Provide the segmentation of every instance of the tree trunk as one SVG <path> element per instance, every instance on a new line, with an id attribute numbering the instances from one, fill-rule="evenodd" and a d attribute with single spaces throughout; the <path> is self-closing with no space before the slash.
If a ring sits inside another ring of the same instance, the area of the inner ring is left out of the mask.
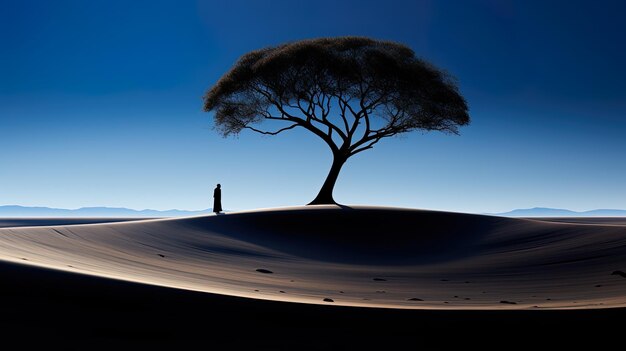
<path id="1" fill-rule="evenodd" d="M 339 174 L 342 167 L 347 160 L 347 158 L 342 156 L 334 155 L 333 158 L 333 162 L 328 175 L 319 192 L 315 199 L 307 205 L 310 205 L 337 204 L 333 198 L 333 190 Z"/>

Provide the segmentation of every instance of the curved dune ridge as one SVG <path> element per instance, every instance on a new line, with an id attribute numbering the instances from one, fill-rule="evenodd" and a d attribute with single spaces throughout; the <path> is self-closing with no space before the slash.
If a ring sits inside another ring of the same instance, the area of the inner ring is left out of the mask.
<path id="1" fill-rule="evenodd" d="M 80 273 L 162 286 L 251 298 L 316 304 L 413 309 L 566 309 L 626 307 L 626 225 L 565 223 L 443 212 L 379 207 L 307 206 L 172 219 L 154 219 L 129 222 L 36 227 L 0 228 L 0 260 Z"/>

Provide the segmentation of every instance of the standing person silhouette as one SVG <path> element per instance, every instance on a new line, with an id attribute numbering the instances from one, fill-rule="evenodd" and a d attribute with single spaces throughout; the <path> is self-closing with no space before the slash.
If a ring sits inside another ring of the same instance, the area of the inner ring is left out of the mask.
<path id="1" fill-rule="evenodd" d="M 213 193 L 214 200 L 213 207 L 213 211 L 217 214 L 222 211 L 221 198 L 221 185 L 217 184 L 216 188 L 214 190 L 214 195 Z"/>

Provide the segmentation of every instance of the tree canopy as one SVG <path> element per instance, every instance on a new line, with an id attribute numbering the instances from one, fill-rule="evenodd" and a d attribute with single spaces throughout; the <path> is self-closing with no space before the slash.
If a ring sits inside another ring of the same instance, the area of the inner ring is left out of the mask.
<path id="1" fill-rule="evenodd" d="M 331 170 L 319 194 L 311 204 L 334 203 L 332 191 L 341 167 L 349 157 L 371 148 L 383 138 L 416 130 L 458 133 L 458 127 L 469 123 L 468 107 L 451 75 L 420 58 L 408 47 L 399 43 L 362 37 L 337 37 L 304 40 L 250 52 L 242 56 L 236 63 L 204 96 L 204 111 L 213 111 L 216 129 L 224 136 L 237 134 L 246 129 L 259 133 L 273 135 L 298 127 L 308 130 L 323 140 L 331 149 L 334 157 Z"/>

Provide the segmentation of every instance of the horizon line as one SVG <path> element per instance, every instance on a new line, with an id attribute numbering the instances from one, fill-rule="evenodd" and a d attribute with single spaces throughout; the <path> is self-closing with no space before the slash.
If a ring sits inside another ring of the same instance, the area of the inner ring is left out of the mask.
<path id="1" fill-rule="evenodd" d="M 95 206 L 85 206 L 74 208 L 52 207 L 41 205 L 28 206 L 28 205 L 6 204 L 0 206 L 0 208 L 5 207 L 37 208 L 46 209 L 57 210 L 76 211 L 86 209 L 114 209 L 127 210 L 139 212 L 149 211 L 162 212 L 174 211 L 185 212 L 195 212 L 212 211 L 211 207 L 200 209 L 186 209 L 172 208 L 160 210 L 159 209 L 147 208 L 139 209 L 121 206 L 109 206 L 105 205 Z M 547 210 L 566 211 L 578 213 L 582 213 L 594 211 L 626 211 L 626 209 L 612 208 L 595 208 L 584 210 L 573 210 L 565 208 L 559 208 L 536 206 L 534 207 L 520 208 L 516 208 L 506 211 L 492 212 L 480 211 L 473 211 L 468 213 L 491 215 L 503 214 L 516 211 L 531 210 Z M 295 205 L 285 205 L 284 207 L 291 207 Z M 365 206 L 377 206 L 375 205 L 369 204 Z M 265 206 L 257 209 L 267 208 Z M 390 206 L 394 208 L 398 206 Z M 445 211 L 450 211 L 452 210 L 442 210 Z M 451 211 L 454 212 L 459 212 L 457 211 Z"/>

